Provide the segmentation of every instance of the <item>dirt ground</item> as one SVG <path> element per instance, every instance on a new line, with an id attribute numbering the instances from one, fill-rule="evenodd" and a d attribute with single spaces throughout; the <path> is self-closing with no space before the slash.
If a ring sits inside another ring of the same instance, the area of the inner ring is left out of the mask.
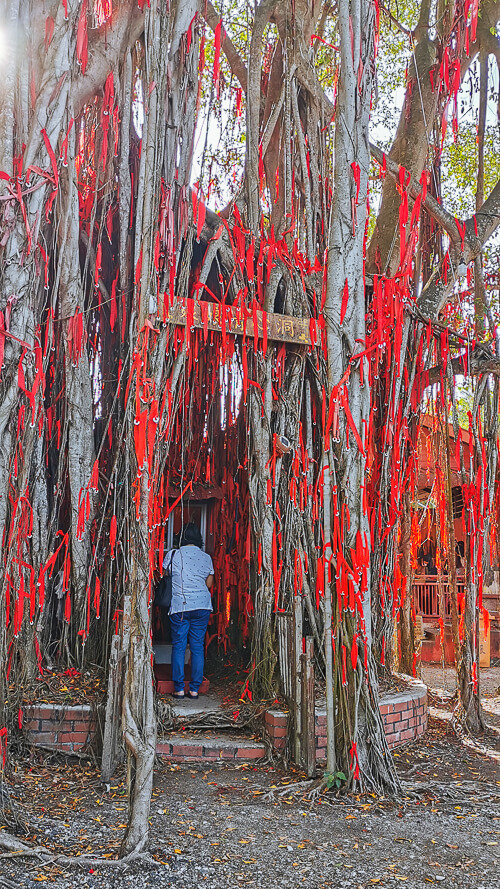
<path id="1" fill-rule="evenodd" d="M 424 681 L 426 685 L 432 689 L 442 689 L 451 693 L 455 692 L 456 686 L 456 671 L 454 666 L 444 666 L 437 664 L 432 664 L 422 663 L 419 668 L 420 678 Z M 500 696 L 500 664 L 496 661 L 490 668 L 481 668 L 480 673 L 480 686 L 482 695 L 489 697 Z"/>
<path id="2" fill-rule="evenodd" d="M 225 889 L 229 886 L 250 886 L 260 889 L 303 887 L 310 889 L 363 889 L 404 885 L 411 889 L 438 882 L 448 889 L 500 889 L 500 698 L 487 697 L 489 730 L 479 741 L 459 740 L 452 729 L 448 704 L 437 695 L 432 697 L 430 728 L 423 739 L 393 753 L 403 789 L 397 802 L 372 797 L 336 798 L 327 793 L 313 801 L 292 786 L 303 777 L 269 765 L 232 765 L 209 768 L 158 764 L 151 810 L 151 858 L 124 869 L 105 865 L 77 867 L 0 855 L 0 886 L 35 887 L 44 881 L 57 889 L 76 887 L 136 887 Z M 126 819 L 126 794 L 123 774 L 107 789 L 100 782 L 97 768 L 87 763 L 45 758 L 39 751 L 19 761 L 8 782 L 19 817 L 29 826 L 24 841 L 44 846 L 58 854 L 116 856 Z"/>

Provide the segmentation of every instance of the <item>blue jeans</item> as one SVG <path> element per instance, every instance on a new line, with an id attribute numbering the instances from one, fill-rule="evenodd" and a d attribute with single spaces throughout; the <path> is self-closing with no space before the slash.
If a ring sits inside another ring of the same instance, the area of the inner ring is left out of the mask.
<path id="1" fill-rule="evenodd" d="M 172 674 L 175 691 L 184 691 L 184 661 L 187 642 L 189 640 L 191 655 L 191 680 L 189 685 L 190 691 L 197 692 L 203 680 L 204 658 L 204 641 L 211 612 L 206 608 L 170 614 L 172 645 Z"/>

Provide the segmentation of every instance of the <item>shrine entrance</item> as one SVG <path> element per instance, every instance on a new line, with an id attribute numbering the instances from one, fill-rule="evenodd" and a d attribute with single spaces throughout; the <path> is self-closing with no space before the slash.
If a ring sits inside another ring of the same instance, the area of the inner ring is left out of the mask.
<path id="1" fill-rule="evenodd" d="M 178 544 L 183 528 L 191 520 L 201 529 L 205 549 L 213 558 L 215 579 L 212 594 L 213 613 L 209 624 L 206 645 L 206 673 L 210 673 L 211 662 L 247 665 L 253 607 L 250 592 L 251 531 L 250 527 L 248 479 L 248 435 L 246 405 L 248 388 L 256 384 L 249 380 L 247 351 L 267 348 L 267 339 L 278 342 L 277 361 L 284 359 L 286 343 L 311 344 L 311 325 L 303 319 L 255 311 L 242 318 L 241 310 L 212 303 L 188 300 L 173 307 L 168 317 L 178 355 L 184 350 L 184 372 L 178 388 L 176 405 L 172 404 L 169 455 L 160 486 L 160 498 L 157 506 L 155 571 L 158 578 L 164 554 Z M 168 616 L 153 608 L 153 626 L 154 668 L 158 693 L 169 693 L 174 690 L 171 678 L 171 643 Z"/>

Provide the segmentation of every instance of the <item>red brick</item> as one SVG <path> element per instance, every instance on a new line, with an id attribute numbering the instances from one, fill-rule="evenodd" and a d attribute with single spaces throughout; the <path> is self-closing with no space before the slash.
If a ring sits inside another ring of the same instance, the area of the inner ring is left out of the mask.
<path id="1" fill-rule="evenodd" d="M 202 754 L 203 758 L 208 757 L 206 758 L 219 759 L 219 748 L 213 747 L 203 747 Z"/>
<path id="2" fill-rule="evenodd" d="M 27 708 L 25 712 L 31 716 L 41 719 L 54 719 L 56 711 L 55 709 L 44 706 L 32 706 L 34 707 Z"/>
<path id="3" fill-rule="evenodd" d="M 320 714 L 322 715 L 317 715 L 315 718 L 315 722 L 317 726 L 326 726 L 326 715 Z"/>
<path id="4" fill-rule="evenodd" d="M 72 724 L 74 731 L 84 731 L 90 733 L 95 732 L 96 727 L 94 722 L 83 720 L 74 720 Z"/>
<path id="5" fill-rule="evenodd" d="M 413 729 L 407 729 L 405 730 L 400 732 L 400 738 L 402 741 L 405 740 L 410 740 L 414 738 L 415 737 L 415 733 Z"/>
<path id="6" fill-rule="evenodd" d="M 158 742 L 156 746 L 156 753 L 160 755 L 170 755 L 171 751 L 171 747 L 170 743 L 164 742 Z"/>
<path id="7" fill-rule="evenodd" d="M 42 719 L 41 722 L 41 731 L 51 731 L 55 730 L 70 731 L 71 729 L 71 723 L 60 720 L 56 720 Z"/>
<path id="8" fill-rule="evenodd" d="M 88 742 L 88 736 L 86 732 L 62 732 L 58 734 L 58 742 L 63 744 L 68 743 L 83 745 Z"/>
<path id="9" fill-rule="evenodd" d="M 284 748 L 286 744 L 286 739 L 284 738 L 276 738 L 273 742 L 273 746 L 275 749 L 280 750 L 284 749 Z"/>
<path id="10" fill-rule="evenodd" d="M 240 759 L 252 760 L 260 758 L 265 755 L 265 750 L 256 747 L 248 748 L 242 747 L 244 748 L 238 748 L 236 752 L 236 757 Z"/>
<path id="11" fill-rule="evenodd" d="M 387 704 L 380 704 L 379 707 L 380 713 L 383 715 L 388 713 L 389 711 L 389 705 Z"/>
<path id="12" fill-rule="evenodd" d="M 38 745 L 42 746 L 47 744 L 56 745 L 57 735 L 54 731 L 51 732 L 38 732 L 31 734 L 27 735 L 27 740 L 34 745 Z"/>
<path id="13" fill-rule="evenodd" d="M 234 759 L 235 755 L 235 748 L 228 748 L 224 749 L 223 747 L 212 747 L 208 748 L 203 748 L 203 757 L 208 756 L 209 758 L 218 760 L 223 759 Z"/>
<path id="14" fill-rule="evenodd" d="M 57 711 L 62 718 L 69 720 L 82 720 L 91 719 L 93 715 L 91 709 L 83 709 L 77 706 L 73 707 L 61 708 Z"/>
<path id="15" fill-rule="evenodd" d="M 403 701 L 395 704 L 395 712 L 401 713 L 405 710 L 407 709 L 407 702 Z"/>
<path id="16" fill-rule="evenodd" d="M 25 732 L 36 732 L 40 731 L 41 727 L 41 721 L 37 719 L 32 719 L 28 720 L 24 719 L 22 726 Z"/>
<path id="17" fill-rule="evenodd" d="M 203 749 L 201 745 L 173 744 L 172 747 L 172 755 L 176 756 L 178 755 L 203 756 Z"/>
<path id="18" fill-rule="evenodd" d="M 276 726 L 272 732 L 272 734 L 271 732 L 273 738 L 277 738 L 286 737 L 287 735 L 287 729 L 286 727 L 282 727 Z"/>
<path id="19" fill-rule="evenodd" d="M 401 716 L 400 713 L 393 712 L 388 714 L 383 719 L 384 723 L 389 725 L 392 724 L 396 723 L 400 720 Z"/>
<path id="20" fill-rule="evenodd" d="M 287 722 L 287 718 L 286 714 L 278 713 L 267 711 L 265 715 L 265 721 L 269 724 L 273 725 L 286 726 Z"/>
<path id="21" fill-rule="evenodd" d="M 221 748 L 219 754 L 219 758 L 225 760 L 230 760 L 235 758 L 236 754 L 236 750 L 233 746 L 228 748 Z"/>

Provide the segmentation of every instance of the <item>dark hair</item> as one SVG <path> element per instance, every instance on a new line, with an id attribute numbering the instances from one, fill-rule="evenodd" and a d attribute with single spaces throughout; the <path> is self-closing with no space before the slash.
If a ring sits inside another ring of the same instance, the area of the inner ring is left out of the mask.
<path id="1" fill-rule="evenodd" d="M 184 528 L 181 539 L 181 546 L 190 545 L 195 545 L 202 549 L 203 547 L 203 539 L 199 528 L 194 522 L 189 522 Z"/>

